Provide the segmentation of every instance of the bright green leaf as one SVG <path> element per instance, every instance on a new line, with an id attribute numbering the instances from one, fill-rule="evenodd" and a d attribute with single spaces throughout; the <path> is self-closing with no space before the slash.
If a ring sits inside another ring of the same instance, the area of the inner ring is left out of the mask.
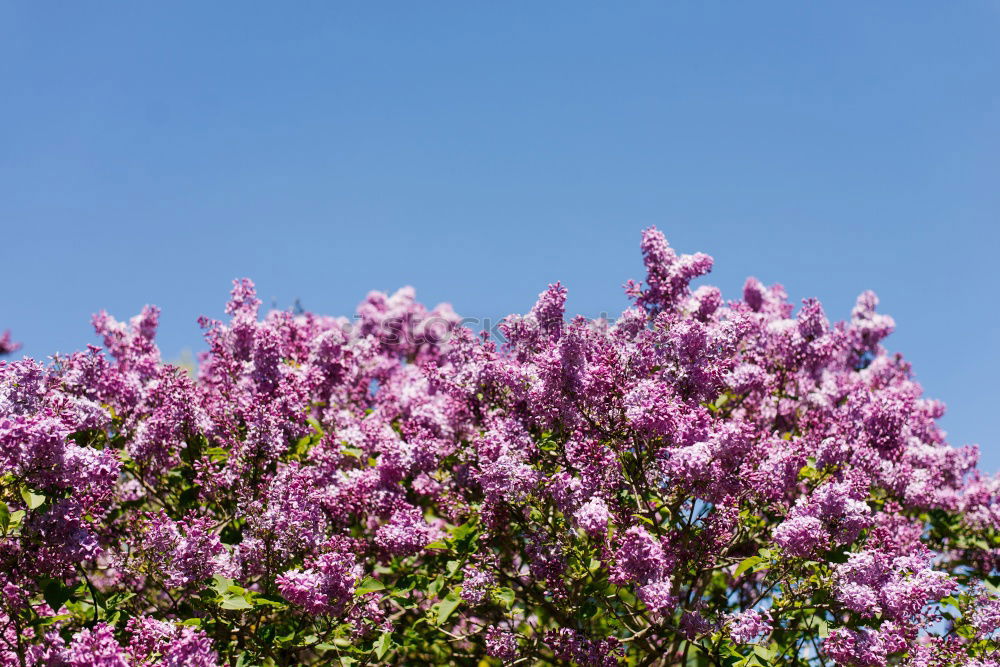
<path id="1" fill-rule="evenodd" d="M 428 595 L 431 597 L 436 597 L 444 585 L 444 579 L 443 575 L 439 575 L 433 582 L 431 582 L 427 589 Z"/>
<path id="2" fill-rule="evenodd" d="M 20 488 L 20 494 L 29 509 L 35 509 L 41 506 L 45 502 L 46 498 L 44 495 L 36 493 L 26 488 Z"/>
<path id="3" fill-rule="evenodd" d="M 496 596 L 508 609 L 512 606 L 515 599 L 515 592 L 510 588 L 505 587 L 497 590 L 496 592 Z"/>
<path id="4" fill-rule="evenodd" d="M 269 596 L 259 595 L 261 594 L 255 594 L 252 599 L 254 606 L 267 606 L 282 610 L 288 606 L 282 601 Z"/>
<path id="5" fill-rule="evenodd" d="M 225 599 L 221 604 L 222 609 L 239 610 L 250 609 L 253 605 L 248 602 L 243 596 L 234 596 Z"/>
<path id="6" fill-rule="evenodd" d="M 63 615 L 49 616 L 41 617 L 38 622 L 41 626 L 46 626 L 73 618 L 73 614 L 61 614 Z"/>
<path id="7" fill-rule="evenodd" d="M 219 462 L 226 461 L 229 456 L 229 452 L 225 449 L 218 447 L 210 447 L 205 452 L 212 462 Z"/>
<path id="8" fill-rule="evenodd" d="M 463 524 L 453 529 L 452 534 L 453 539 L 460 540 L 472 533 L 475 528 L 475 524 L 471 521 Z"/>
<path id="9" fill-rule="evenodd" d="M 233 580 L 217 575 L 213 576 L 213 589 L 221 596 L 226 594 L 231 586 L 234 584 Z"/>
<path id="10" fill-rule="evenodd" d="M 360 585 L 356 588 L 355 593 L 358 595 L 362 595 L 367 593 L 385 589 L 385 585 L 381 582 L 371 577 L 368 577 L 362 581 Z"/>
<path id="11" fill-rule="evenodd" d="M 381 660 L 391 647 L 392 643 L 391 632 L 383 632 L 374 644 L 374 650 L 377 659 Z"/>
<path id="12" fill-rule="evenodd" d="M 461 602 L 461 597 L 452 590 L 439 605 L 438 610 L 437 622 L 439 625 L 444 623 L 455 610 Z"/>
<path id="13" fill-rule="evenodd" d="M 764 559 L 758 556 L 752 556 L 745 559 L 739 564 L 734 573 L 734 577 L 737 578 L 741 576 L 745 572 L 752 567 L 764 561 Z"/>

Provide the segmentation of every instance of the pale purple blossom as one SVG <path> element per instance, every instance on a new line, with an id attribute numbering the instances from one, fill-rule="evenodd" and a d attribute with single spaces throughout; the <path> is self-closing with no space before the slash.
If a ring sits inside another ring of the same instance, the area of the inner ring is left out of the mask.
<path id="1" fill-rule="evenodd" d="M 488 655 L 504 661 L 513 661 L 517 656 L 517 637 L 512 633 L 493 626 L 491 626 L 486 629 L 485 637 L 486 651 Z"/>
<path id="2" fill-rule="evenodd" d="M 737 644 L 751 643 L 770 633 L 772 629 L 771 615 L 769 611 L 760 612 L 750 609 L 731 617 L 728 630 L 730 638 Z"/>

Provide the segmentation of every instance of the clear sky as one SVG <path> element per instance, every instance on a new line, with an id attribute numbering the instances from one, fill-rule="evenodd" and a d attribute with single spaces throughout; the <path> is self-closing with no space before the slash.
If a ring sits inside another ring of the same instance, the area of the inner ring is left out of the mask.
<path id="1" fill-rule="evenodd" d="M 546 2 L 98 2 L 74 3 L 0 2 L 0 278 L 0 329 L 9 327 L 33 357 L 95 343 L 89 316 L 101 307 L 124 319 L 148 302 L 163 307 L 160 345 L 168 359 L 201 347 L 197 315 L 220 316 L 233 277 L 253 277 L 266 303 L 348 315 L 368 290 L 413 285 L 426 302 L 450 301 L 462 315 L 493 318 L 527 310 L 548 282 L 564 281 L 574 313 L 617 315 L 626 304 L 620 284 L 641 276 L 639 230 L 655 223 L 679 251 L 705 251 L 717 259 L 709 281 L 736 298 L 746 275 L 784 284 L 794 299 L 818 295 L 832 320 L 847 317 L 858 292 L 874 288 L 899 327 L 887 344 L 909 357 L 927 393 L 949 404 L 944 423 L 953 444 L 980 443 L 985 469 L 1000 470 L 1000 310 L 997 306 L 1000 196 L 1000 10 L 998 2 Z"/>

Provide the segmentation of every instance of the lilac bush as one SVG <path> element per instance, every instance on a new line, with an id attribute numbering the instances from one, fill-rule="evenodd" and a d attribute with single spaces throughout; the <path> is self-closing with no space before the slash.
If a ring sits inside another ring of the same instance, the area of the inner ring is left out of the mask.
<path id="1" fill-rule="evenodd" d="M 717 288 L 689 286 L 713 267 L 709 255 L 680 255 L 652 228 L 641 237 L 646 279 L 625 285 L 631 304 L 616 321 L 565 318 L 566 288 L 552 284 L 527 314 L 504 319 L 501 339 L 471 332 L 446 304 L 427 310 L 409 289 L 367 295 L 355 320 L 277 310 L 263 315 L 251 281 L 236 281 L 224 321 L 200 320 L 208 346 L 194 374 L 162 361 L 154 339 L 159 311 L 150 306 L 126 323 L 100 312 L 93 321 L 103 344 L 44 364 L 30 359 L 0 362 L 0 662 L 12 665 L 570 664 L 591 665 L 999 665 L 1000 481 L 976 471 L 976 447 L 953 448 L 936 423 L 945 407 L 924 395 L 903 358 L 882 347 L 894 325 L 871 292 L 860 295 L 848 321 L 831 324 L 818 300 L 807 299 L 796 311 L 781 287 L 747 279 L 741 299 L 726 302 Z"/>

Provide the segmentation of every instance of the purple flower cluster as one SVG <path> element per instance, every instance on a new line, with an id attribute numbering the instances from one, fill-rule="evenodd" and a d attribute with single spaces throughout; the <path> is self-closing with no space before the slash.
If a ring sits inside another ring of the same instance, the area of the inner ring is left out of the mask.
<path id="1" fill-rule="evenodd" d="M 21 344 L 12 340 L 11 334 L 9 330 L 5 330 L 0 336 L 0 356 L 10 354 L 11 354 L 21 348 Z"/>
<path id="2" fill-rule="evenodd" d="M 5 665 L 42 665 L 54 667 L 130 667 L 155 664 L 167 667 L 215 667 L 219 664 L 217 655 L 205 634 L 193 627 L 180 626 L 146 617 L 133 617 L 127 622 L 125 633 L 130 639 L 123 645 L 116 639 L 114 626 L 101 621 L 92 628 L 85 628 L 73 634 L 68 643 L 57 633 L 46 633 L 44 646 L 33 646 L 22 654 L 24 662 L 19 662 L 19 656 L 7 654 L 0 658 Z"/>
<path id="3" fill-rule="evenodd" d="M 420 552 L 430 541 L 430 527 L 424 522 L 421 511 L 413 507 L 408 507 L 395 510 L 389 521 L 377 530 L 375 536 L 375 543 L 389 554 L 397 556 L 409 556 Z"/>
<path id="4" fill-rule="evenodd" d="M 631 302 L 614 321 L 566 317 L 567 288 L 557 283 L 544 290 L 529 312 L 502 321 L 503 342 L 467 329 L 447 304 L 425 308 L 410 289 L 368 295 L 352 320 L 290 310 L 263 313 L 252 281 L 236 280 L 223 321 L 201 318 L 207 346 L 195 370 L 162 362 L 155 340 L 159 311 L 149 306 L 127 322 L 100 312 L 92 323 L 103 344 L 44 364 L 30 359 L 0 362 L 0 665 L 412 664 L 473 664 L 484 657 L 547 664 L 747 663 L 766 653 L 801 664 L 906 665 L 996 664 L 1000 606 L 989 579 L 1000 567 L 1000 479 L 978 473 L 976 447 L 952 448 L 938 424 L 945 407 L 924 395 L 907 362 L 883 346 L 895 326 L 869 291 L 859 297 L 847 322 L 832 322 L 814 298 L 795 308 L 782 287 L 749 278 L 738 300 L 725 301 L 717 288 L 690 284 L 713 268 L 707 254 L 678 255 L 657 229 L 641 236 L 646 279 L 626 284 Z M 4 333 L 0 355 L 16 349 Z"/>
<path id="5" fill-rule="evenodd" d="M 485 631 L 485 639 L 486 653 L 491 656 L 502 660 L 506 662 L 514 660 L 517 656 L 517 637 L 512 633 L 490 626 Z"/>
<path id="6" fill-rule="evenodd" d="M 138 532 L 133 550 L 147 560 L 150 572 L 168 588 L 185 588 L 196 582 L 208 579 L 221 570 L 219 557 L 224 551 L 217 535 L 212 530 L 208 517 L 193 517 L 180 521 L 173 521 L 162 511 L 152 515 Z"/>
<path id="7" fill-rule="evenodd" d="M 945 573 L 931 569 L 929 552 L 907 555 L 895 555 L 877 550 L 865 550 L 850 554 L 847 562 L 835 567 L 837 583 L 835 590 L 836 597 L 846 608 L 866 618 L 881 615 L 895 621 L 904 622 L 921 613 L 925 605 L 945 597 L 957 587 L 957 583 Z"/>
<path id="8" fill-rule="evenodd" d="M 732 616 L 729 634 L 733 641 L 738 644 L 750 643 L 759 638 L 768 635 L 772 630 L 772 623 L 769 611 L 761 612 L 751 609 Z"/>
<path id="9" fill-rule="evenodd" d="M 351 601 L 356 581 L 361 573 L 361 569 L 352 553 L 345 549 L 335 548 L 312 559 L 309 567 L 302 571 L 291 570 L 277 576 L 276 585 L 285 599 L 313 614 L 322 615 L 336 615 L 342 612 Z"/>

